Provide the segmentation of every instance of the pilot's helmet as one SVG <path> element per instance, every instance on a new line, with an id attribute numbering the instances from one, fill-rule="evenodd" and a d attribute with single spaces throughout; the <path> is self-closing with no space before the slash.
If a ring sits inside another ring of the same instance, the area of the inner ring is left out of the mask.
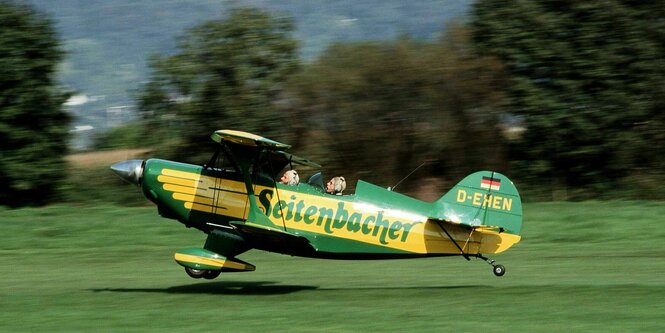
<path id="1" fill-rule="evenodd" d="M 299 182 L 299 176 L 295 170 L 289 170 L 284 173 L 288 185 L 297 185 Z"/>
<path id="2" fill-rule="evenodd" d="M 346 186 L 346 182 L 344 177 L 342 176 L 338 176 L 340 177 L 334 177 L 333 180 L 333 184 L 334 194 L 340 194 L 345 190 Z"/>

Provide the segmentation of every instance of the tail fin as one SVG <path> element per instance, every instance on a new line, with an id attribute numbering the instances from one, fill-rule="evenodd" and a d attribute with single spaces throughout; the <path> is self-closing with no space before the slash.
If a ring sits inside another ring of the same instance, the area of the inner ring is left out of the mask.
<path id="1" fill-rule="evenodd" d="M 444 220 L 470 226 L 481 226 L 496 227 L 505 232 L 518 235 L 521 229 L 522 219 L 522 208 L 520 196 L 512 181 L 500 173 L 489 171 L 480 171 L 467 176 L 442 197 L 435 202 L 435 211 L 432 216 Z"/>

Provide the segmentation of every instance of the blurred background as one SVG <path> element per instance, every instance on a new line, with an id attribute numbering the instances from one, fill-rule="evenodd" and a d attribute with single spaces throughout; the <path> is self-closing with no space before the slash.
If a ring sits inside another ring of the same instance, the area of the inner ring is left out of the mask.
<path id="1" fill-rule="evenodd" d="M 202 164 L 212 155 L 211 133 L 219 128 L 243 130 L 293 145 L 292 152 L 324 165 L 324 175 L 344 175 L 351 186 L 359 179 L 390 187 L 423 165 L 396 190 L 426 200 L 436 199 L 465 175 L 484 168 L 499 171 L 514 180 L 525 201 L 612 199 L 665 199 L 665 60 L 665 1 L 452 0 L 444 1 L 249 1 L 147 0 L 141 1 L 1 0 L 0 9 L 0 205 L 14 207 L 62 202 L 145 204 L 138 191 L 130 190 L 107 169 L 111 163 L 128 158 L 158 157 Z"/>

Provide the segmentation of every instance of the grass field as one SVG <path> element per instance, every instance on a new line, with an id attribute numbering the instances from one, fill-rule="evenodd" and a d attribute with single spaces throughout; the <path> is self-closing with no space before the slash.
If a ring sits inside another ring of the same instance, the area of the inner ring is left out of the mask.
<path id="1" fill-rule="evenodd" d="M 173 221 L 159 218 L 154 207 L 146 208 L 57 206 L 40 209 L 0 210 L 0 268 L 0 332 L 141 332 L 175 332 L 218 331 L 227 332 L 394 331 L 535 332 L 662 332 L 665 328 L 665 204 L 658 202 L 526 203 L 522 243 L 494 258 L 508 268 L 504 278 L 493 277 L 490 266 L 479 260 L 468 262 L 461 258 L 373 261 L 333 261 L 297 258 L 251 250 L 239 257 L 258 266 L 256 272 L 223 274 L 213 281 L 190 279 L 172 259 L 172 253 L 180 248 L 203 245 L 205 235 Z"/>

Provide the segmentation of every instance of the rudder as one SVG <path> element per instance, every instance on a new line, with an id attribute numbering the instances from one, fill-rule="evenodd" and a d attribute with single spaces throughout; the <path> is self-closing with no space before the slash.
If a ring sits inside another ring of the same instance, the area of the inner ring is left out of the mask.
<path id="1" fill-rule="evenodd" d="M 467 176 L 437 201 L 432 216 L 436 218 L 452 222 L 476 227 L 480 226 L 497 227 L 500 231 L 518 235 L 521 229 L 522 219 L 522 208 L 520 196 L 512 181 L 500 173 L 491 171 L 480 171 Z"/>

